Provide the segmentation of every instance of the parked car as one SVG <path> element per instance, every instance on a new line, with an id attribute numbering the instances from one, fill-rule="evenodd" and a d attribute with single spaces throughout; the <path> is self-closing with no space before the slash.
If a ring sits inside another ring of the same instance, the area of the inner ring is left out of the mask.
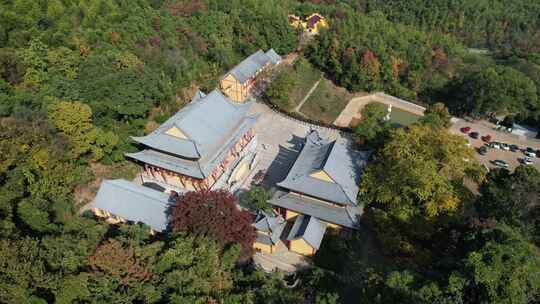
<path id="1" fill-rule="evenodd" d="M 460 129 L 462 133 L 467 134 L 471 131 L 471 128 L 468 126 L 464 127 L 463 127 Z"/>
<path id="2" fill-rule="evenodd" d="M 509 167 L 508 163 L 502 160 L 494 160 L 492 163 L 496 166 L 503 168 L 507 168 Z"/>
<path id="3" fill-rule="evenodd" d="M 480 155 L 486 155 L 488 151 L 488 150 L 486 146 L 482 146 L 477 149 L 479 150 L 477 150 Z"/>
<path id="4" fill-rule="evenodd" d="M 532 159 L 529 157 L 523 157 L 525 158 L 521 159 L 522 163 L 526 165 L 532 165 L 533 163 Z"/>
<path id="5" fill-rule="evenodd" d="M 488 142 L 488 143 L 490 142 L 492 138 L 491 135 L 488 134 L 486 135 L 481 138 L 484 142 Z"/>
<path id="6" fill-rule="evenodd" d="M 528 157 L 532 158 L 536 157 L 536 153 L 528 151 L 524 151 L 524 154 Z"/>
<path id="7" fill-rule="evenodd" d="M 497 142 L 491 142 L 489 146 L 492 148 L 496 149 L 500 149 L 501 148 L 499 143 Z"/>
<path id="8" fill-rule="evenodd" d="M 474 139 L 478 139 L 479 137 L 479 133 L 477 132 L 471 132 L 470 134 L 469 132 L 469 136 Z"/>
<path id="9" fill-rule="evenodd" d="M 514 144 L 513 144 L 511 145 L 510 146 L 510 151 L 515 152 L 519 151 L 520 150 L 519 146 L 518 146 Z"/>
<path id="10" fill-rule="evenodd" d="M 540 150 L 537 150 L 536 152 L 536 156 L 540 158 Z"/>
<path id="11" fill-rule="evenodd" d="M 533 148 L 529 147 L 527 147 L 525 151 L 528 152 L 534 153 L 535 151 Z"/>
<path id="12" fill-rule="evenodd" d="M 509 151 L 510 149 L 509 145 L 505 143 L 501 143 L 500 145 L 502 150 Z"/>

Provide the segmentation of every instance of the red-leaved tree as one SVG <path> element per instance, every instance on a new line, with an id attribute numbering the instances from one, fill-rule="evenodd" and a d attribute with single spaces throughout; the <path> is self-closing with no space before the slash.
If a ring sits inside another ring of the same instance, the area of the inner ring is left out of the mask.
<path id="1" fill-rule="evenodd" d="M 251 226 L 252 216 L 246 211 L 241 211 L 236 207 L 237 202 L 233 195 L 227 191 L 221 190 L 215 191 L 198 191 L 188 192 L 179 196 L 177 200 L 177 204 L 172 208 L 171 215 L 172 228 L 174 232 L 181 231 L 212 238 L 216 240 L 223 246 L 231 245 L 235 243 L 241 245 L 241 252 L 238 261 L 246 261 L 253 255 L 253 243 L 255 239 L 255 229 Z"/>

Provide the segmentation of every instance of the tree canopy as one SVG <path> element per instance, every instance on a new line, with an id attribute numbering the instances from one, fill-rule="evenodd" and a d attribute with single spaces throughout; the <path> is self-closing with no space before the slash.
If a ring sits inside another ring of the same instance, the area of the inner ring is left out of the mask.
<path id="1" fill-rule="evenodd" d="M 456 95 L 454 102 L 450 106 L 455 113 L 468 114 L 475 116 L 498 112 L 505 112 L 515 114 L 519 114 L 526 118 L 532 112 L 538 109 L 540 105 L 538 99 L 535 85 L 533 81 L 522 73 L 512 68 L 508 67 L 496 66 L 466 75 L 457 86 L 455 91 Z"/>
<path id="2" fill-rule="evenodd" d="M 391 127 L 389 121 L 385 118 L 389 115 L 388 108 L 385 104 L 377 103 L 369 103 L 361 110 L 361 119 L 356 128 L 356 133 L 363 142 L 368 146 L 377 147 L 383 144 L 386 136 Z"/>
<path id="3" fill-rule="evenodd" d="M 247 260 L 251 257 L 253 249 L 253 243 L 255 239 L 255 229 L 251 226 L 252 220 L 252 215 L 246 211 L 239 211 L 236 205 L 237 201 L 232 194 L 224 190 L 217 190 L 213 191 L 188 192 L 180 195 L 177 199 L 177 203 L 173 208 L 171 212 L 171 220 L 173 231 L 184 231 L 195 235 L 199 235 L 212 238 L 218 240 L 222 246 L 227 246 L 238 244 L 241 246 L 241 260 Z"/>

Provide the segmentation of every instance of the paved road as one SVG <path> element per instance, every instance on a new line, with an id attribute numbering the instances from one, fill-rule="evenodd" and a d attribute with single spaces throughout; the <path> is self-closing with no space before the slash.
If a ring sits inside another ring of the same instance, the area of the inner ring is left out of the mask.
<path id="1" fill-rule="evenodd" d="M 488 134 L 492 136 L 492 141 L 503 142 L 509 144 L 514 144 L 523 149 L 527 147 L 530 147 L 536 150 L 540 149 L 540 142 L 536 140 L 507 133 L 494 130 L 495 125 L 485 121 L 480 121 L 471 123 L 460 119 L 454 119 L 454 122 L 450 129 L 450 132 L 461 135 L 467 138 L 475 150 L 485 144 L 480 138 L 480 137 Z M 488 153 L 485 155 L 481 155 L 476 152 L 476 157 L 482 165 L 483 163 L 490 168 L 496 167 L 490 162 L 497 159 L 506 161 L 509 165 L 510 169 L 512 170 L 520 164 L 519 159 L 523 159 L 524 155 L 521 151 L 514 152 L 496 149 L 488 149 Z M 467 135 L 462 133 L 460 129 L 466 126 L 471 127 L 471 132 L 477 132 L 480 134 L 479 139 L 474 139 Z M 534 158 L 533 161 L 534 162 L 533 166 L 540 170 L 540 158 Z"/>
<path id="2" fill-rule="evenodd" d="M 367 104 L 373 102 L 378 102 L 396 107 L 420 116 L 423 116 L 425 108 L 407 101 L 380 92 L 364 96 L 352 98 L 347 105 L 334 122 L 334 125 L 341 127 L 348 127 L 353 119 L 361 119 L 361 109 Z"/>

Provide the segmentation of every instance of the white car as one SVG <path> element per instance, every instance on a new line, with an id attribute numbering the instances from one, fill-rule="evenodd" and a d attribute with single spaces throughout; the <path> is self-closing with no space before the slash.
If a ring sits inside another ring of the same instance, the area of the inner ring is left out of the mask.
<path id="1" fill-rule="evenodd" d="M 490 145 L 490 147 L 496 149 L 500 149 L 501 147 L 498 142 L 491 142 Z"/>
<path id="2" fill-rule="evenodd" d="M 502 160 L 494 160 L 493 163 L 496 166 L 503 168 L 507 168 L 509 167 L 508 163 Z"/>
<path id="3" fill-rule="evenodd" d="M 533 152 L 528 151 L 524 151 L 524 154 L 528 157 L 532 158 L 536 157 L 536 154 Z"/>
<path id="4" fill-rule="evenodd" d="M 505 144 L 506 143 L 501 143 L 500 145 L 501 149 L 508 151 L 510 150 L 510 149 L 509 145 Z"/>
<path id="5" fill-rule="evenodd" d="M 526 165 L 532 165 L 533 163 L 532 159 L 530 157 L 526 157 L 522 159 L 522 163 Z"/>

